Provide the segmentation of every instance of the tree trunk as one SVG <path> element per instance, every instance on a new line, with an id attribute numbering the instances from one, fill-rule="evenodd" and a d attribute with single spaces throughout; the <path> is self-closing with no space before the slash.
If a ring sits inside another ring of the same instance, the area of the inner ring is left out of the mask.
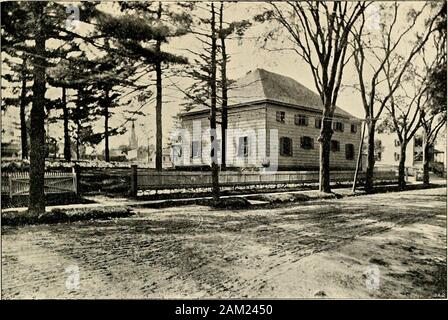
<path id="1" fill-rule="evenodd" d="M 423 142 L 423 183 L 424 185 L 428 185 L 430 184 L 429 169 L 429 161 L 430 163 L 429 155 L 429 148 L 430 146 L 426 138 L 425 138 Z"/>
<path id="2" fill-rule="evenodd" d="M 109 140 L 109 109 L 109 92 L 107 89 L 105 93 L 106 96 L 104 108 L 104 121 L 105 131 L 105 160 L 106 162 L 110 162 Z"/>
<path id="3" fill-rule="evenodd" d="M 161 63 L 157 61 L 156 66 L 156 123 L 156 154 L 155 161 L 157 171 L 161 171 L 162 169 L 162 129 L 162 78 Z"/>
<path id="4" fill-rule="evenodd" d="M 210 117 L 211 139 L 211 144 L 213 144 L 216 136 L 216 102 L 217 98 L 216 96 L 217 92 L 216 87 L 216 53 L 217 49 L 216 40 L 215 17 L 215 12 L 214 5 L 215 4 L 211 3 L 211 9 L 212 13 L 211 22 L 211 77 L 210 81 L 211 91 L 211 104 Z M 213 200 L 216 204 L 218 202 L 220 197 L 219 178 L 219 169 L 217 161 L 217 156 L 216 151 L 213 156 L 211 154 L 212 181 L 212 194 Z"/>
<path id="5" fill-rule="evenodd" d="M 407 143 L 403 142 L 400 147 L 400 156 L 398 174 L 398 184 L 399 190 L 404 190 L 406 186 L 406 169 L 405 165 L 406 159 L 406 153 Z"/>
<path id="6" fill-rule="evenodd" d="M 320 145 L 320 155 L 319 178 L 319 192 L 329 193 L 331 192 L 330 181 L 330 158 L 331 138 L 333 133 L 332 126 L 331 116 L 329 116 L 324 113 L 324 117 L 322 123 L 322 127 L 319 139 Z"/>
<path id="7" fill-rule="evenodd" d="M 81 134 L 81 132 L 82 126 L 80 118 L 81 118 L 81 111 L 82 113 L 81 107 L 84 102 L 85 96 L 84 98 L 84 93 L 82 88 L 78 88 L 77 93 L 78 97 L 76 105 L 76 115 L 75 119 L 76 131 L 76 158 L 79 162 L 80 158 Z"/>
<path id="8" fill-rule="evenodd" d="M 220 12 L 220 20 L 221 42 L 221 51 L 222 55 L 221 70 L 221 79 L 222 101 L 221 126 L 221 171 L 226 169 L 226 142 L 227 137 L 226 132 L 228 125 L 228 114 L 227 105 L 228 101 L 227 84 L 227 74 L 226 76 L 227 58 L 225 41 L 225 37 L 222 32 L 223 26 L 223 7 L 224 3 L 221 1 Z"/>
<path id="9" fill-rule="evenodd" d="M 365 187 L 365 191 L 368 193 L 372 193 L 373 191 L 374 174 L 375 160 L 375 128 L 376 126 L 374 122 L 369 122 L 367 123 L 368 127 L 368 139 L 367 144 L 368 150 L 367 163 L 366 174 Z"/>
<path id="10" fill-rule="evenodd" d="M 44 127 L 45 117 L 45 96 L 46 86 L 45 73 L 46 37 L 43 25 L 45 2 L 36 2 L 32 4 L 34 13 L 35 23 L 35 55 L 33 59 L 33 97 L 31 113 L 30 146 L 31 146 L 30 155 L 30 165 L 29 174 L 30 178 L 29 199 L 29 205 L 28 209 L 31 214 L 39 215 L 45 212 L 44 176 L 45 172 L 45 131 Z"/>
<path id="11" fill-rule="evenodd" d="M 66 88 L 62 86 L 62 99 L 63 119 L 64 141 L 64 159 L 67 161 L 71 161 L 71 143 L 69 133 L 69 115 L 67 106 L 66 95 Z"/>
<path id="12" fill-rule="evenodd" d="M 156 77 L 156 152 L 155 163 L 157 172 L 162 170 L 162 123 L 162 79 L 161 60 L 162 60 L 160 56 L 161 52 L 161 41 L 157 39 L 156 48 L 156 61 L 155 65 Z M 162 12 L 162 5 L 160 1 L 159 6 L 157 14 L 160 21 Z"/>
<path id="13" fill-rule="evenodd" d="M 81 124 L 78 118 L 76 125 L 77 126 L 76 137 L 76 157 L 79 162 L 80 158 L 80 145 L 81 143 L 80 138 L 81 128 Z"/>
<path id="14" fill-rule="evenodd" d="M 27 75 L 26 69 L 27 59 L 26 57 L 23 58 L 22 73 L 21 72 L 22 80 L 21 94 L 20 103 L 20 119 L 21 139 L 22 159 L 28 159 L 28 140 L 27 136 L 26 117 L 26 108 L 27 102 L 26 95 L 27 89 L 26 87 L 27 83 L 26 79 Z"/>

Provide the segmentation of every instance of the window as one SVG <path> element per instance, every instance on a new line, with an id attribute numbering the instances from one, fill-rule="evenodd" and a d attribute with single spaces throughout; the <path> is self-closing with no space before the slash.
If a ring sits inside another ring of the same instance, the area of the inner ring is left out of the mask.
<path id="1" fill-rule="evenodd" d="M 300 144 L 301 148 L 306 149 L 314 149 L 314 142 L 313 138 L 306 136 L 302 136 L 300 142 Z"/>
<path id="2" fill-rule="evenodd" d="M 344 126 L 342 122 L 334 122 L 333 125 L 333 129 L 336 131 L 343 132 L 344 130 Z"/>
<path id="3" fill-rule="evenodd" d="M 400 154 L 396 152 L 395 151 L 394 156 L 395 161 L 399 161 L 400 159 Z"/>
<path id="4" fill-rule="evenodd" d="M 281 137 L 280 140 L 280 155 L 283 156 L 292 156 L 292 139 L 288 137 Z"/>
<path id="5" fill-rule="evenodd" d="M 276 121 L 278 122 L 285 123 L 285 112 L 283 111 L 277 111 L 276 114 Z"/>
<path id="6" fill-rule="evenodd" d="M 375 160 L 375 162 L 380 162 L 382 158 L 382 153 L 380 152 L 375 152 L 374 156 Z"/>
<path id="7" fill-rule="evenodd" d="M 200 157 L 200 141 L 192 141 L 191 153 L 191 157 L 193 158 L 197 158 Z"/>
<path id="8" fill-rule="evenodd" d="M 395 139 L 394 144 L 396 147 L 400 146 L 401 144 L 399 140 L 397 139 Z"/>
<path id="9" fill-rule="evenodd" d="M 315 128 L 321 129 L 322 125 L 322 119 L 320 118 L 315 118 Z"/>
<path id="10" fill-rule="evenodd" d="M 351 133 L 356 133 L 357 131 L 357 125 L 355 124 L 351 124 Z"/>
<path id="11" fill-rule="evenodd" d="M 414 142 L 415 147 L 422 147 L 423 145 L 423 141 L 422 137 L 415 137 Z"/>
<path id="12" fill-rule="evenodd" d="M 336 152 L 340 151 L 340 145 L 339 141 L 335 140 L 331 140 L 331 151 Z"/>
<path id="13" fill-rule="evenodd" d="M 248 137 L 246 136 L 242 137 L 239 137 L 238 151 L 237 155 L 239 156 L 237 157 L 248 157 L 249 152 Z"/>
<path id="14" fill-rule="evenodd" d="M 295 117 L 294 122 L 295 120 L 295 125 L 302 126 L 308 126 L 308 117 L 304 115 L 296 114 Z"/>
<path id="15" fill-rule="evenodd" d="M 355 156 L 354 145 L 352 144 L 346 144 L 345 147 L 345 155 L 347 160 L 353 160 Z"/>
<path id="16" fill-rule="evenodd" d="M 374 143 L 374 148 L 375 154 L 374 152 L 375 161 L 381 161 L 382 157 L 382 152 L 383 150 L 382 145 L 382 141 L 378 139 L 376 139 Z"/>

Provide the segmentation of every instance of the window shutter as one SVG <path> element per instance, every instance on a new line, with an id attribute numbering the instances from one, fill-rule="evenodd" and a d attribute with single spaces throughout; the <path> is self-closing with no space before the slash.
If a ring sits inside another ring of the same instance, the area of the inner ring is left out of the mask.
<path id="1" fill-rule="evenodd" d="M 291 155 L 293 155 L 293 150 L 292 139 L 290 138 L 288 138 L 289 150 L 289 155 L 293 156 Z"/>
<path id="2" fill-rule="evenodd" d="M 280 155 L 283 155 L 284 153 L 284 138 L 282 137 L 280 137 L 280 144 L 279 142 L 280 146 Z"/>
<path id="3" fill-rule="evenodd" d="M 352 144 L 346 144 L 345 147 L 346 159 L 349 160 L 353 160 L 355 156 L 354 147 L 354 145 Z"/>
<path id="4" fill-rule="evenodd" d="M 336 152 L 340 151 L 340 146 L 339 141 L 335 140 L 331 140 L 331 151 Z"/>
<path id="5" fill-rule="evenodd" d="M 293 148 L 292 143 L 292 139 L 288 137 L 281 137 L 280 140 L 280 155 L 287 156 L 292 156 L 292 152 Z"/>

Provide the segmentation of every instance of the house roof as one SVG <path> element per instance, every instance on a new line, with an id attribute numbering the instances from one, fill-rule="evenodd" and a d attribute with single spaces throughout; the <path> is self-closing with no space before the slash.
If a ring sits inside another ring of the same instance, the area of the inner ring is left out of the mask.
<path id="1" fill-rule="evenodd" d="M 319 95 L 298 82 L 292 78 L 262 69 L 258 68 L 252 71 L 249 71 L 246 75 L 239 79 L 229 87 L 228 98 L 228 106 L 233 107 L 263 102 L 271 102 L 296 107 L 310 109 L 321 112 L 324 109 Z M 335 115 L 352 118 L 356 117 L 336 106 Z M 208 108 L 202 107 L 198 107 L 185 114 L 200 112 L 208 110 Z"/>

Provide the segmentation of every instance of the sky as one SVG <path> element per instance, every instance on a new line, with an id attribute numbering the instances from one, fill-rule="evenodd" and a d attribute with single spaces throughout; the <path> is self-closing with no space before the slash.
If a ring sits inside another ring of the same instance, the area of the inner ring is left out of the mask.
<path id="1" fill-rule="evenodd" d="M 307 63 L 293 51 L 281 50 L 272 51 L 261 47 L 263 35 L 270 31 L 273 25 L 265 24 L 255 24 L 245 33 L 243 40 L 232 39 L 227 42 L 227 50 L 231 59 L 228 65 L 228 77 L 233 80 L 243 76 L 248 72 L 257 68 L 261 68 L 290 77 L 316 92 L 316 90 L 312 74 Z M 173 127 L 174 122 L 173 118 L 181 109 L 181 103 L 185 101 L 182 92 L 172 86 L 171 81 L 175 81 L 177 86 L 185 88 L 187 82 L 182 79 L 164 79 L 163 129 L 164 143 L 168 141 L 169 132 Z M 146 117 L 140 117 L 135 124 L 140 146 L 149 142 L 155 145 L 155 102 L 141 109 L 146 113 Z M 228 22 L 251 18 L 269 5 L 262 2 L 241 2 L 226 5 L 225 17 Z M 337 105 L 356 117 L 363 118 L 364 112 L 360 96 L 354 89 L 344 87 L 340 92 Z M 187 56 L 191 61 L 191 56 L 185 49 L 199 50 L 201 45 L 191 34 L 183 37 L 174 39 L 167 44 L 163 44 L 163 50 Z M 349 64 L 344 71 L 343 84 L 350 85 L 357 82 L 357 77 L 353 65 Z M 267 48 L 287 48 L 292 46 L 284 34 L 278 34 L 278 40 L 267 44 Z M 129 131 L 121 136 L 115 136 L 110 139 L 110 144 L 112 148 L 128 143 Z M 104 2 L 100 7 L 106 12 L 113 14 L 119 14 L 116 5 L 111 2 Z M 62 128 L 61 124 L 50 125 L 50 135 L 62 137 Z M 110 121 L 111 127 L 117 126 L 123 123 L 124 117 L 120 114 L 115 114 Z M 376 19 L 382 19 L 381 14 L 375 4 L 369 14 Z M 47 97 L 58 97 L 61 90 L 52 88 L 47 91 Z M 413 7 L 420 7 L 423 2 L 407 2 L 406 6 Z M 99 120 L 95 129 L 101 132 L 103 120 Z M 376 20 L 369 24 L 375 33 L 375 24 Z M 147 74 L 147 80 L 154 79 L 154 74 Z M 97 149 L 102 150 L 105 144 L 101 143 Z M 401 51 L 405 54 L 407 49 L 404 45 Z M 130 129 L 130 122 L 127 127 Z M 79 28 L 83 28 L 82 24 Z"/>

